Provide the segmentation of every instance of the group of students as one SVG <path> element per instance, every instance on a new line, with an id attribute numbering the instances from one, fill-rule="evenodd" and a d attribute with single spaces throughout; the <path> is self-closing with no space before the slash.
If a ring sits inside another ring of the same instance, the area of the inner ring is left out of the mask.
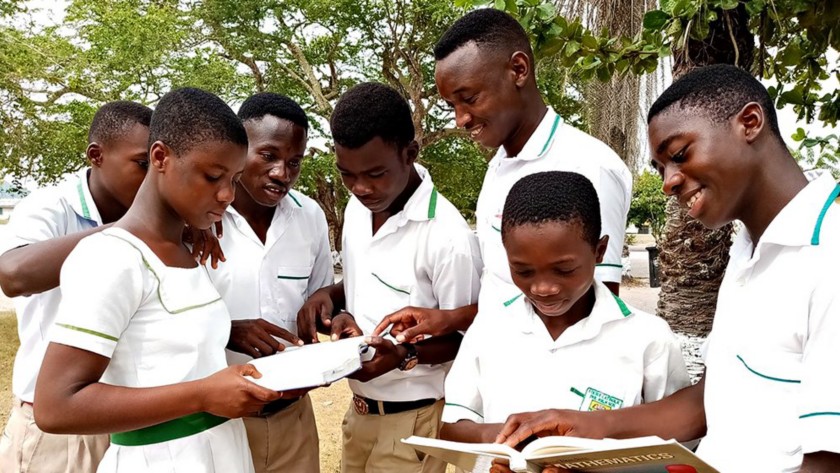
<path id="1" fill-rule="evenodd" d="M 339 99 L 330 121 L 338 171 L 351 194 L 343 227 L 343 280 L 334 284 L 326 218 L 316 202 L 293 189 L 305 160 L 309 123 L 301 107 L 286 96 L 263 92 L 244 101 L 236 115 L 220 98 L 196 88 L 167 93 L 153 110 L 130 102 L 107 103 L 97 112 L 90 129 L 87 167 L 68 185 L 36 191 L 18 205 L 0 250 L 0 287 L 15 298 L 21 343 L 13 374 L 14 403 L 0 446 L 2 472 L 258 471 L 319 472 L 319 444 L 308 392 L 273 392 L 246 379 L 261 376 L 247 361 L 295 345 L 317 342 L 319 331 L 334 339 L 365 334 L 376 355 L 349 379 L 353 397 L 342 424 L 341 472 L 443 472 L 446 465 L 399 442 L 410 435 L 517 445 L 535 435 L 559 434 L 598 438 L 655 435 L 687 442 L 702 438 L 698 454 L 721 471 L 838 471 L 840 454 L 840 385 L 833 364 L 840 355 L 840 276 L 833 270 L 840 252 L 839 187 L 828 174 L 808 181 L 783 144 L 768 91 L 748 73 L 727 65 L 697 69 L 673 84 L 654 104 L 647 119 L 654 167 L 664 176 L 664 189 L 708 227 L 743 221 L 721 289 L 703 380 L 691 387 L 677 340 L 663 320 L 628 306 L 618 297 L 621 251 L 632 183 L 628 169 L 605 144 L 566 124 L 539 96 L 528 36 L 515 19 L 497 10 L 482 8 L 456 21 L 435 47 L 435 80 L 441 96 L 454 108 L 457 123 L 479 144 L 500 149 L 489 165 L 477 206 L 475 233 L 417 162 L 420 151 L 408 103 L 396 90 L 376 82 L 357 85 Z M 510 471 L 497 462 L 490 471 Z"/>

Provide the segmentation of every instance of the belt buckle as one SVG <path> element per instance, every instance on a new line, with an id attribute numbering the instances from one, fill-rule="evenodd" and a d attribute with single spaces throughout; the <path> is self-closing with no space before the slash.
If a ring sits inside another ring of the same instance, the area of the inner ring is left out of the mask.
<path id="1" fill-rule="evenodd" d="M 365 400 L 359 396 L 355 395 L 353 397 L 353 403 L 355 412 L 359 415 L 365 415 L 369 414 L 369 406 Z"/>

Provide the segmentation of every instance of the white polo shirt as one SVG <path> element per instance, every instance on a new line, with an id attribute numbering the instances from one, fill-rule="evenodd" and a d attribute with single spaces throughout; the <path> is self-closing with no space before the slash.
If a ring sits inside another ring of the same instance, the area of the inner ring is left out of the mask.
<path id="1" fill-rule="evenodd" d="M 482 423 L 503 423 L 511 414 L 548 409 L 597 410 L 627 407 L 658 400 L 690 385 L 679 343 L 664 320 L 626 305 L 601 283 L 595 282 L 596 300 L 590 315 L 567 329 L 554 341 L 530 302 L 522 295 L 492 307 L 484 306 L 467 332 L 453 366 L 446 380 L 446 402 L 442 421 L 449 423 L 466 420 Z"/>
<path id="2" fill-rule="evenodd" d="M 345 211 L 343 241 L 344 285 L 347 308 L 365 334 L 370 334 L 383 317 L 407 306 L 447 309 L 453 309 L 476 303 L 479 291 L 481 260 L 476 238 L 459 212 L 445 197 L 438 193 L 427 171 L 416 164 L 423 181 L 400 212 L 390 217 L 376 233 L 372 235 L 372 213 L 352 196 Z M 409 401 L 443 397 L 444 379 L 450 363 L 438 365 L 421 364 L 406 372 L 396 369 L 366 383 L 350 380 L 350 388 L 355 394 L 381 401 Z"/>
<path id="3" fill-rule="evenodd" d="M 484 266 L 480 304 L 486 298 L 490 306 L 514 297 L 519 291 L 512 282 L 506 253 L 501 242 L 501 221 L 505 201 L 512 186 L 525 176 L 543 171 L 567 171 L 582 174 L 592 182 L 599 196 L 602 224 L 602 235 L 609 235 L 609 244 L 603 261 L 596 269 L 596 279 L 606 282 L 621 282 L 621 257 L 632 190 L 632 176 L 627 167 L 612 149 L 602 142 L 566 123 L 549 107 L 545 117 L 517 156 L 509 157 L 502 146 L 490 162 L 477 203 L 476 214 L 476 228 L 480 243 Z"/>
<path id="4" fill-rule="evenodd" d="M 230 205 L 223 217 L 224 235 L 220 242 L 227 260 L 216 269 L 209 268 L 211 278 L 226 304 L 233 320 L 262 318 L 297 335 L 297 313 L 307 299 L 317 290 L 333 283 L 333 270 L 327 223 L 323 211 L 313 199 L 291 189 L 275 208 L 274 216 L 263 244 L 244 217 Z M 227 350 L 227 359 L 230 364 L 248 363 L 250 356 Z"/>
<path id="5" fill-rule="evenodd" d="M 87 175 L 90 169 L 86 168 L 77 173 L 77 177 L 59 186 L 35 190 L 16 206 L 0 243 L 0 254 L 15 248 L 90 229 L 101 225 L 101 218 L 89 190 Z M 15 360 L 12 379 L 12 390 L 14 395 L 26 402 L 33 402 L 35 385 L 48 343 L 47 332 L 54 322 L 61 297 L 60 287 L 31 296 L 14 298 L 20 344 Z"/>
<path id="6" fill-rule="evenodd" d="M 840 189 L 831 176 L 826 174 L 810 183 L 775 217 L 755 246 L 744 229 L 740 232 L 730 250 L 730 260 L 720 290 L 706 357 L 705 408 L 708 431 L 697 453 L 720 471 L 797 472 L 805 454 L 820 451 L 840 452 L 840 379 L 838 365 L 840 358 L 840 206 Z"/>

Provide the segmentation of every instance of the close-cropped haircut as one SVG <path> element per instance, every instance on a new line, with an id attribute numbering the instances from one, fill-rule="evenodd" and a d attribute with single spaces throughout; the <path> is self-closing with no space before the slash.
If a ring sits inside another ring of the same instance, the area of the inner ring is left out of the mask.
<path id="1" fill-rule="evenodd" d="M 240 120 L 227 104 L 214 94 L 195 88 L 182 88 L 167 93 L 159 102 L 152 116 L 150 127 L 150 145 L 157 141 L 161 141 L 172 149 L 176 155 L 181 156 L 205 142 L 229 142 L 247 147 L 248 142 L 246 132 Z"/>
<path id="2" fill-rule="evenodd" d="M 384 142 L 390 144 L 401 150 L 414 140 L 415 131 L 410 108 L 407 101 L 394 89 L 381 83 L 370 82 L 357 85 L 342 95 L 335 107 L 330 120 L 330 126 L 333 139 L 336 144 L 351 149 L 360 148 L 377 136 Z"/>
<path id="3" fill-rule="evenodd" d="M 267 92 L 262 92 L 254 95 L 245 100 L 239 109 L 238 114 L 239 118 L 244 122 L 252 120 L 260 119 L 267 115 L 286 120 L 301 127 L 308 132 L 309 128 L 309 122 L 306 114 L 299 104 L 287 96 L 275 93 Z"/>
<path id="4" fill-rule="evenodd" d="M 511 229 L 525 225 L 538 225 L 546 223 L 561 223 L 579 226 L 582 238 L 594 248 L 600 239 L 601 222 L 599 198 L 593 184 L 583 175 L 571 172 L 557 171 L 549 171 L 528 175 L 519 180 L 511 189 L 506 199 L 503 211 L 501 232 L 503 241 Z"/>
<path id="5" fill-rule="evenodd" d="M 120 138 L 136 124 L 149 127 L 153 111 L 148 107 L 138 103 L 129 101 L 114 101 L 105 104 L 99 108 L 95 114 L 89 129 L 88 138 L 89 143 L 97 142 L 102 143 L 112 142 Z"/>
<path id="6" fill-rule="evenodd" d="M 674 107 L 702 114 L 713 123 L 718 125 L 723 124 L 742 109 L 747 103 L 756 102 L 761 106 L 772 134 L 781 142 L 782 139 L 773 102 L 766 88 L 754 77 L 744 69 L 729 64 L 717 64 L 694 69 L 668 87 L 652 105 L 647 118 L 649 124 L 655 116 Z"/>
<path id="7" fill-rule="evenodd" d="M 483 8 L 471 12 L 456 21 L 443 35 L 436 44 L 434 48 L 434 56 L 437 61 L 444 59 L 455 51 L 468 43 L 473 42 L 480 48 L 512 54 L 516 51 L 526 52 L 533 65 L 534 57 L 529 38 L 524 29 L 514 17 L 505 12 L 491 8 Z"/>

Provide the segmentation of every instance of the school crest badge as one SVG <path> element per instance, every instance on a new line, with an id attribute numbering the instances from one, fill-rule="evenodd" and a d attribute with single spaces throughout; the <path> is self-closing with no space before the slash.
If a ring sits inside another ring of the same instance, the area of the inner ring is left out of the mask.
<path id="1" fill-rule="evenodd" d="M 586 391 L 584 395 L 580 410 L 585 411 L 611 410 L 621 408 L 623 404 L 623 400 L 614 396 L 605 393 L 596 389 L 589 387 Z"/>

